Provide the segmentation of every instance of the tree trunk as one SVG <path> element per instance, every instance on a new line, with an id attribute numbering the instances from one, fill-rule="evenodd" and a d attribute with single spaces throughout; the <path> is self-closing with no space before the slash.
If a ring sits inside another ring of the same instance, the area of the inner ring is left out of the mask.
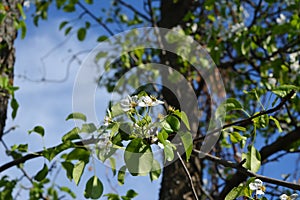
<path id="1" fill-rule="evenodd" d="M 8 80 L 8 85 L 11 86 L 13 85 L 14 70 L 15 56 L 15 49 L 13 45 L 17 35 L 17 31 L 14 25 L 14 20 L 19 18 L 20 16 L 17 6 L 18 1 L 14 0 L 4 0 L 0 2 L 3 4 L 5 11 L 1 11 L 0 10 L 1 14 L 7 15 L 0 25 L 0 65 L 1 83 L 4 79 Z M 8 103 L 10 96 L 8 89 L 2 83 L 0 86 L 0 140 L 2 137 L 4 132 L 5 124 L 7 116 L 7 109 Z"/>
<path id="2" fill-rule="evenodd" d="M 194 199 L 189 179 L 182 164 L 178 158 L 174 158 L 177 160 L 172 163 L 167 163 L 166 167 L 163 170 L 163 176 L 159 196 L 160 200 L 187 199 Z M 185 15 L 192 9 L 193 0 L 180 0 L 176 2 L 172 0 L 162 0 L 160 8 L 161 19 L 158 24 L 160 27 L 167 28 L 171 28 L 181 24 L 184 24 L 182 20 Z M 193 97 L 189 97 L 185 90 L 187 88 L 182 88 L 183 82 L 176 82 L 176 86 L 173 88 L 169 88 L 163 87 L 162 94 L 168 104 L 178 109 L 182 106 L 178 102 L 185 102 L 185 112 L 189 112 L 188 115 L 192 115 L 194 119 L 197 119 L 197 113 L 193 109 L 195 105 L 190 105 Z M 203 163 L 199 158 L 191 157 L 189 162 L 185 164 L 191 175 L 194 185 L 201 186 L 201 170 Z M 166 54 L 161 56 L 161 62 L 175 69 L 180 67 L 176 62 L 176 55 L 167 52 Z M 192 132 L 197 133 L 198 123 L 198 119 L 197 121 L 191 122 Z M 169 83 L 167 78 L 163 80 L 163 85 L 173 85 Z M 195 187 L 198 196 L 201 195 L 200 187 Z M 164 74 L 163 77 L 167 77 L 169 74 Z"/>

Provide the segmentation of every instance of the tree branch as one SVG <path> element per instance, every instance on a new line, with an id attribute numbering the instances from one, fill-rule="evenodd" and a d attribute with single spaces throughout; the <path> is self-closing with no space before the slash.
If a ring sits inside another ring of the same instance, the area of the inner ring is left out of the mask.
<path id="1" fill-rule="evenodd" d="M 282 186 L 292 189 L 300 191 L 300 185 L 298 184 L 293 183 L 272 178 L 257 174 L 247 169 L 242 166 L 242 163 L 235 163 L 230 161 L 224 160 L 220 158 L 207 153 L 202 152 L 198 150 L 193 150 L 194 153 L 199 154 L 203 156 L 209 160 L 222 165 L 226 167 L 234 168 L 235 169 L 239 172 L 247 176 L 248 177 L 255 177 L 265 182 Z M 223 199 L 226 197 L 222 197 L 219 199 Z"/>
<path id="2" fill-rule="evenodd" d="M 291 92 L 286 95 L 278 105 L 268 110 L 265 110 L 258 113 L 248 118 L 236 121 L 225 125 L 219 128 L 213 130 L 207 133 L 206 136 L 220 131 L 226 128 L 237 125 L 247 125 L 252 123 L 252 120 L 263 115 L 270 114 L 279 110 L 283 107 L 288 100 L 292 98 L 292 96 L 297 92 L 293 90 Z M 202 137 L 196 138 L 193 140 L 194 142 L 195 143 L 200 140 L 203 140 L 205 136 L 200 136 Z"/>
<path id="3" fill-rule="evenodd" d="M 53 150 L 59 146 L 58 144 L 57 146 L 51 147 L 45 150 L 37 151 L 39 152 L 30 153 L 22 157 L 15 160 L 9 162 L 0 166 L 0 172 L 2 172 L 14 166 L 18 166 L 20 164 L 24 163 L 29 160 L 40 157 L 42 156 L 43 152 Z M 92 138 L 93 139 L 89 139 L 80 141 L 73 143 L 75 145 L 68 148 L 73 148 L 77 146 L 81 146 L 91 144 L 97 143 L 99 140 L 100 139 L 96 139 Z"/>
<path id="4" fill-rule="evenodd" d="M 290 147 L 286 144 L 291 144 L 300 140 L 300 127 L 297 127 L 297 128 L 289 133 L 288 133 L 282 137 L 279 137 L 276 141 L 271 144 L 264 147 L 260 150 L 261 160 L 262 161 L 266 160 L 268 157 L 280 151 L 286 150 Z M 231 179 L 227 182 L 225 187 L 224 187 L 222 192 L 221 192 L 219 197 L 220 199 L 224 199 L 227 194 L 235 187 L 239 185 L 242 182 L 246 180 L 248 176 L 255 176 L 256 174 L 245 173 L 238 170 L 235 175 L 233 175 Z M 295 184 L 284 182 L 274 179 L 269 178 L 269 179 L 260 175 L 257 177 L 266 182 L 267 182 L 280 185 L 286 187 L 300 191 L 300 186 L 299 184 Z"/>
<path id="5" fill-rule="evenodd" d="M 79 1 L 77 2 L 79 3 L 77 3 L 79 7 L 83 9 L 86 13 L 87 14 L 92 18 L 106 30 L 110 35 L 111 36 L 115 35 L 114 34 L 106 25 L 107 24 L 105 24 L 91 12 Z"/>

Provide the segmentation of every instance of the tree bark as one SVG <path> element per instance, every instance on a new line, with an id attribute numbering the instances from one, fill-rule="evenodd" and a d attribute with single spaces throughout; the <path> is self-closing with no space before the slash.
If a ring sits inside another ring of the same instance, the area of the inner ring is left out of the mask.
<path id="1" fill-rule="evenodd" d="M 13 84 L 14 73 L 15 53 L 15 49 L 13 45 L 15 40 L 17 36 L 17 30 L 14 25 L 14 20 L 19 18 L 20 16 L 17 6 L 18 1 L 14 0 L 3 0 L 1 2 L 6 10 L 1 12 L 6 15 L 5 19 L 3 21 L 0 25 L 0 72 L 2 80 L 8 78 L 8 83 L 11 87 Z M 9 92 L 6 88 L 2 87 L 0 89 L 0 141 L 3 135 L 7 116 L 7 109 L 10 96 Z"/>
<path id="2" fill-rule="evenodd" d="M 163 170 L 163 176 L 159 196 L 160 200 L 187 199 L 194 199 L 190 182 L 182 164 L 178 158 L 175 158 L 173 163 L 167 163 Z M 162 0 L 160 8 L 161 19 L 158 23 L 159 27 L 167 28 L 171 28 L 184 23 L 182 20 L 187 13 L 192 9 L 193 4 L 193 0 L 180 0 L 176 2 L 172 0 Z M 168 104 L 178 109 L 183 109 L 182 105 L 178 104 L 182 101 L 186 103 L 184 111 L 190 116 L 193 116 L 194 120 L 198 118 L 197 113 L 194 109 L 196 105 L 192 105 L 192 97 L 186 90 L 185 80 L 178 80 L 175 85 L 169 82 L 170 81 L 166 78 L 162 81 L 164 86 L 169 85 L 175 86 L 172 88 L 163 87 L 162 94 Z M 194 185 L 202 184 L 201 181 L 201 175 L 202 161 L 196 157 L 192 157 L 189 162 L 185 164 L 192 178 Z M 173 69 L 178 70 L 180 66 L 176 62 L 176 55 L 166 52 L 166 54 L 161 56 L 161 60 L 162 64 L 166 64 L 168 66 L 172 66 Z M 190 123 L 193 133 L 197 133 L 198 125 L 198 120 L 194 121 L 190 118 Z M 200 196 L 201 192 L 198 186 L 196 190 L 197 195 Z M 164 74 L 163 77 L 168 77 L 169 74 Z"/>

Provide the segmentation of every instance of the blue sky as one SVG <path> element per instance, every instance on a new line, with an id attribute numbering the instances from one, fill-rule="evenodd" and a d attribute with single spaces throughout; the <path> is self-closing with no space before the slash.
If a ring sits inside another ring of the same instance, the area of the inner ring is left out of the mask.
<path id="1" fill-rule="evenodd" d="M 16 119 L 14 121 L 9 117 L 6 128 L 8 129 L 13 126 L 19 126 L 16 130 L 6 135 L 4 139 L 9 146 L 22 143 L 29 143 L 29 152 L 40 151 L 44 146 L 48 147 L 61 143 L 60 137 L 70 130 L 76 125 L 71 121 L 65 121 L 66 117 L 72 112 L 72 101 L 73 85 L 80 66 L 78 62 L 73 61 L 67 73 L 67 66 L 74 53 L 86 50 L 92 49 L 97 46 L 96 39 L 100 30 L 94 30 L 88 33 L 86 40 L 83 43 L 78 41 L 75 34 L 67 41 L 63 31 L 58 30 L 60 22 L 67 19 L 72 19 L 72 15 L 66 16 L 52 9 L 48 21 L 40 21 L 38 29 L 33 26 L 30 15 L 31 9 L 28 13 L 28 28 L 26 38 L 22 40 L 18 38 L 15 44 L 16 48 L 15 81 L 15 85 L 21 87 L 16 93 L 16 97 L 20 105 Z M 105 193 L 113 192 L 112 187 L 116 189 L 120 195 L 124 195 L 128 189 L 134 188 L 139 194 L 136 199 L 156 199 L 158 196 L 158 189 L 160 186 L 160 180 L 151 183 L 149 177 L 134 177 L 127 175 L 124 186 L 118 186 L 116 177 L 112 177 L 111 169 L 96 161 L 97 174 L 105 186 Z M 66 178 L 64 170 L 61 170 L 55 181 L 62 186 L 69 186 L 77 195 L 77 199 L 84 199 L 83 194 L 86 181 L 94 174 L 86 170 L 78 187 Z M 95 95 L 98 97 L 96 107 L 99 120 L 103 119 L 109 99 L 104 90 L 97 90 L 101 94 Z M 30 161 L 25 164 L 26 169 L 31 176 L 34 176 L 38 170 L 42 168 L 44 162 L 49 163 L 44 159 L 41 158 Z M 28 131 L 38 124 L 44 127 L 46 132 L 44 139 L 36 134 L 28 135 Z M 13 177 L 20 177 L 20 173 L 16 168 L 12 168 L 5 172 Z M 4 152 L 1 145 L 0 154 L 0 163 L 5 163 L 3 152 Z M 26 193 L 21 193 L 21 199 L 27 199 Z M 66 75 L 68 72 L 68 78 L 65 82 L 60 82 Z M 79 56 L 83 61 L 87 54 L 83 54 Z M 26 186 L 29 182 L 25 180 L 21 183 Z M 43 78 L 49 81 L 43 82 L 39 81 Z M 111 180 L 111 187 L 108 181 Z"/>

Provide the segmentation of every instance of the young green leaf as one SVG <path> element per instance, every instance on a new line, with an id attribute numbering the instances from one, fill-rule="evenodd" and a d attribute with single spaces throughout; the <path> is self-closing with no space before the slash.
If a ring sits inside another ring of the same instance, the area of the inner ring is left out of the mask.
<path id="1" fill-rule="evenodd" d="M 131 199 L 137 196 L 139 194 L 135 192 L 135 191 L 131 189 L 127 191 L 126 196 L 127 198 Z M 123 195 L 122 197 L 124 197 Z"/>
<path id="2" fill-rule="evenodd" d="M 80 181 L 82 175 L 86 164 L 84 161 L 78 161 L 80 162 L 76 163 L 73 169 L 73 171 L 72 176 L 76 185 L 78 185 Z"/>
<path id="3" fill-rule="evenodd" d="M 97 129 L 97 127 L 92 123 L 86 123 L 82 125 L 81 132 L 86 133 L 92 133 L 96 131 Z"/>
<path id="4" fill-rule="evenodd" d="M 180 118 L 187 128 L 189 131 L 190 129 L 190 127 L 188 118 L 185 112 L 176 110 L 173 114 L 174 114 Z"/>
<path id="5" fill-rule="evenodd" d="M 46 177 L 48 173 L 48 168 L 46 164 L 44 164 L 43 168 L 36 174 L 34 178 L 35 180 L 40 182 L 41 181 L 46 178 Z"/>
<path id="6" fill-rule="evenodd" d="M 59 30 L 63 29 L 69 22 L 68 21 L 64 21 L 62 22 L 61 22 L 59 26 Z"/>
<path id="7" fill-rule="evenodd" d="M 243 196 L 243 192 L 244 188 L 243 186 L 237 186 L 239 187 L 235 187 L 226 195 L 225 200 L 234 200 L 238 198 L 239 197 Z"/>
<path id="8" fill-rule="evenodd" d="M 70 162 L 66 162 L 68 161 L 64 162 L 61 163 L 63 167 L 66 171 L 67 178 L 71 180 L 73 179 L 73 174 L 74 164 Z"/>
<path id="9" fill-rule="evenodd" d="M 180 123 L 179 119 L 175 116 L 174 115 L 170 115 L 168 116 L 167 116 L 166 120 L 167 122 L 170 126 L 173 131 L 174 132 L 178 131 L 180 128 Z"/>
<path id="10" fill-rule="evenodd" d="M 152 169 L 153 157 L 152 149 L 151 149 L 150 145 L 143 141 L 143 139 L 139 138 L 134 138 L 127 146 L 124 155 L 124 159 L 127 168 L 132 175 L 144 175 L 148 174 L 151 170 Z"/>
<path id="11" fill-rule="evenodd" d="M 70 114 L 69 114 L 67 118 L 66 117 L 66 121 L 72 119 L 76 119 L 84 121 L 88 120 L 87 119 L 85 115 L 81 113 L 75 112 Z"/>
<path id="12" fill-rule="evenodd" d="M 19 106 L 19 105 L 16 99 L 14 98 L 13 97 L 10 104 L 12 109 L 12 115 L 11 113 L 12 119 L 16 119 L 14 118 L 16 117 Z"/>
<path id="13" fill-rule="evenodd" d="M 73 191 L 69 188 L 64 186 L 60 187 L 59 186 L 60 191 L 64 192 L 68 194 L 74 199 L 76 198 L 76 196 L 74 192 L 71 192 Z"/>
<path id="14" fill-rule="evenodd" d="M 68 140 L 71 140 L 69 141 L 79 139 L 81 138 L 78 133 L 80 132 L 80 129 L 77 127 L 74 128 L 67 133 L 62 137 L 62 142 L 64 142 Z"/>
<path id="15" fill-rule="evenodd" d="M 121 167 L 118 173 L 118 181 L 119 185 L 123 185 L 124 183 L 126 171 L 126 166 L 125 165 Z"/>
<path id="16" fill-rule="evenodd" d="M 275 124 L 278 129 L 278 130 L 281 134 L 282 130 L 282 129 L 279 122 L 275 117 L 271 116 L 270 115 L 269 119 L 274 121 Z"/>
<path id="17" fill-rule="evenodd" d="M 186 160 L 188 161 L 192 152 L 193 147 L 193 143 L 192 134 L 189 132 L 179 132 L 179 135 L 183 143 L 186 155 Z"/>
<path id="18" fill-rule="evenodd" d="M 237 143 L 243 141 L 241 140 L 246 140 L 247 138 L 243 136 L 242 136 L 237 132 L 234 132 L 230 133 L 230 139 L 232 143 Z"/>
<path id="19" fill-rule="evenodd" d="M 97 176 L 93 176 L 87 181 L 85 189 L 85 193 L 84 194 L 85 198 L 98 199 L 100 198 L 103 192 L 103 185 L 102 183 Z"/>
<path id="20" fill-rule="evenodd" d="M 42 136 L 43 137 L 45 133 L 44 128 L 41 126 L 36 126 L 33 128 L 34 129 L 27 132 L 30 134 L 33 132 L 34 132 Z"/>
<path id="21" fill-rule="evenodd" d="M 149 176 L 150 174 L 150 180 L 153 181 L 158 179 L 161 173 L 161 168 L 160 164 L 157 160 L 153 159 L 152 169 L 151 170 Z"/>
<path id="22" fill-rule="evenodd" d="M 248 148 L 248 152 L 242 154 L 242 159 L 246 159 L 246 162 L 242 165 L 246 168 L 250 170 L 255 173 L 256 172 L 258 171 L 261 165 L 261 159 L 259 151 L 256 150 L 254 146 L 250 145 Z"/>
<path id="23" fill-rule="evenodd" d="M 111 167 L 113 174 L 114 177 L 116 174 L 116 162 L 115 158 L 111 157 L 109 157 L 109 159 Z"/>
<path id="24" fill-rule="evenodd" d="M 77 37 L 79 41 L 83 41 L 85 39 L 86 35 L 86 29 L 84 28 L 80 28 L 77 32 Z"/>

